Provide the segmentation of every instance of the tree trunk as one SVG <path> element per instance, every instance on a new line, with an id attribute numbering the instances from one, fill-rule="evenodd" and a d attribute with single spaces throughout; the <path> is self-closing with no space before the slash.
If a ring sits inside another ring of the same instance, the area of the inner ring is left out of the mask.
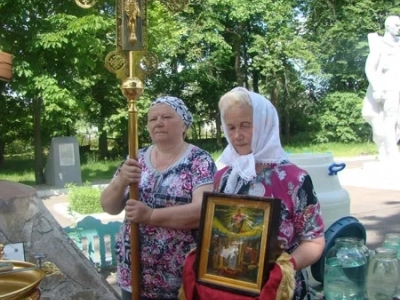
<path id="1" fill-rule="evenodd" d="M 35 180 L 36 184 L 45 184 L 45 178 L 43 170 L 43 155 L 42 151 L 41 130 L 41 112 L 42 98 L 35 96 L 33 99 L 33 116 L 34 138 L 34 166 Z"/>
<path id="2" fill-rule="evenodd" d="M 244 76 L 241 67 L 241 39 L 240 35 L 236 35 L 234 39 L 234 41 L 233 50 L 235 55 L 234 62 L 234 69 L 235 69 L 237 85 L 239 86 L 243 86 L 244 84 Z M 241 23 L 240 28 L 243 28 L 243 24 L 242 25 Z"/>
<path id="3" fill-rule="evenodd" d="M 221 149 L 223 147 L 222 140 L 221 122 L 221 120 L 219 116 L 217 116 L 216 120 L 215 118 L 216 124 L 216 141 L 219 149 Z"/>
<path id="4" fill-rule="evenodd" d="M 1 167 L 4 163 L 5 149 L 5 141 L 4 143 L 1 139 L 0 142 L 0 169 Z"/>
<path id="5" fill-rule="evenodd" d="M 108 147 L 107 138 L 107 133 L 104 129 L 104 123 L 102 122 L 100 122 L 98 126 L 99 126 L 99 131 L 100 133 L 98 141 L 99 147 L 99 158 L 103 160 L 109 157 Z"/>
<path id="6" fill-rule="evenodd" d="M 259 93 L 259 71 L 257 70 L 253 70 L 253 88 L 254 92 Z"/>
<path id="7" fill-rule="evenodd" d="M 274 105 L 278 112 L 278 89 L 276 85 L 271 89 L 270 95 L 271 99 L 270 100 L 273 105 Z"/>
<path id="8" fill-rule="evenodd" d="M 0 167 L 4 164 L 5 150 L 5 148 L 6 142 L 0 138 Z M 3 91 L 5 95 L 6 89 L 6 82 L 0 81 L 0 101 L 4 103 L 5 103 L 5 98 L 1 96 L 3 96 Z"/>
<path id="9" fill-rule="evenodd" d="M 235 57 L 235 61 L 234 65 L 236 76 L 237 85 L 239 86 L 243 86 L 244 81 L 243 80 L 243 74 L 241 73 L 240 62 L 240 42 L 238 38 L 237 42 L 236 40 L 234 45 Z"/>
<path id="10" fill-rule="evenodd" d="M 99 138 L 99 157 L 102 161 L 103 160 L 109 157 L 108 147 L 107 136 L 107 132 L 105 131 L 101 131 Z"/>
<path id="11" fill-rule="evenodd" d="M 244 79 L 244 84 L 245 88 L 249 90 L 250 89 L 249 76 L 249 68 L 248 61 L 249 63 L 248 56 L 248 51 L 247 53 L 248 48 L 244 46 L 243 51 L 243 72 L 242 72 Z M 244 22 L 240 24 L 243 29 L 241 32 L 248 30 L 251 30 L 250 26 L 246 26 L 250 24 L 245 24 Z M 252 31 L 248 31 L 250 32 Z"/>
<path id="12" fill-rule="evenodd" d="M 202 129 L 202 125 L 201 121 L 200 121 L 195 128 L 197 127 L 198 130 L 197 135 L 197 139 L 202 139 L 201 133 Z"/>
<path id="13" fill-rule="evenodd" d="M 285 138 L 286 142 L 290 142 L 291 136 L 290 123 L 290 119 L 289 106 L 287 105 L 285 105 Z"/>

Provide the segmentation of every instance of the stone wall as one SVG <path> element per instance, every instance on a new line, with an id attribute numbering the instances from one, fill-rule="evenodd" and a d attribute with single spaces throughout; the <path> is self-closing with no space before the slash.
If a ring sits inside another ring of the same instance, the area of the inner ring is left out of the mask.
<path id="1" fill-rule="evenodd" d="M 24 243 L 26 261 L 36 263 L 35 254 L 42 253 L 46 256 L 46 260 L 55 264 L 63 275 L 51 275 L 44 278 L 40 285 L 43 300 L 63 300 L 71 299 L 82 300 L 101 299 L 108 300 L 119 299 L 118 295 L 108 282 L 99 274 L 95 268 L 76 246 L 73 241 L 69 238 L 61 227 L 44 205 L 34 189 L 26 185 L 0 180 L 0 244 Z"/>

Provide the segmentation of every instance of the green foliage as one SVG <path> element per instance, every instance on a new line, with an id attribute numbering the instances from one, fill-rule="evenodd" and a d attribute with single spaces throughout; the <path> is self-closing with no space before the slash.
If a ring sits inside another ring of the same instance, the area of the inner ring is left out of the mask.
<path id="1" fill-rule="evenodd" d="M 27 153 L 32 153 L 33 151 L 32 145 L 29 140 L 28 144 L 26 140 L 24 140 L 16 138 L 11 142 L 6 145 L 6 153 L 10 154 L 9 155 L 9 157 L 25 155 L 23 154 Z"/>
<path id="2" fill-rule="evenodd" d="M 6 180 L 14 182 L 17 182 L 29 185 L 35 185 L 34 168 L 34 163 L 33 154 L 19 154 L 21 155 L 6 156 L 4 163 L 0 168 L 0 180 Z"/>
<path id="3" fill-rule="evenodd" d="M 5 90 L 0 86 L 0 99 L 3 104 L 3 97 L 9 97 L 10 109 L 4 109 L 8 114 L 4 119 L 0 112 L 0 147 L 10 142 L 17 135 L 23 139 L 26 134 L 31 140 L 33 135 L 33 119 L 39 127 L 35 132 L 41 134 L 41 138 L 37 133 L 34 137 L 36 159 L 41 155 L 41 150 L 49 145 L 53 136 L 73 136 L 76 130 L 75 125 L 79 119 L 90 125 L 96 125 L 105 120 L 119 107 L 126 103 L 119 90 L 115 75 L 109 73 L 104 67 L 104 56 L 114 48 L 112 36 L 115 26 L 113 6 L 100 2 L 91 10 L 82 10 L 72 0 L 61 3 L 54 1 L 41 2 L 36 0 L 31 1 L 19 0 L 15 1 L 5 0 L 0 3 L 0 40 L 4 51 L 13 54 L 13 69 L 14 77 Z M 40 163 L 35 165 L 37 175 L 44 166 Z M 14 111 L 21 108 L 25 110 L 15 115 Z M 40 103 L 36 107 L 32 103 Z M 99 92 L 99 86 L 104 88 Z"/>
<path id="4" fill-rule="evenodd" d="M 97 157 L 88 159 L 94 159 L 86 163 L 81 165 L 81 169 L 82 177 L 83 181 L 101 180 L 105 180 L 109 181 L 113 176 L 116 170 L 119 165 L 123 160 L 121 157 L 110 160 L 99 160 Z"/>
<path id="5" fill-rule="evenodd" d="M 101 189 L 91 186 L 90 182 L 86 182 L 83 186 L 77 186 L 74 184 L 67 184 L 66 187 L 68 190 L 68 200 L 70 209 L 80 214 L 91 214 L 104 212 L 101 207 L 100 202 Z"/>
<path id="6" fill-rule="evenodd" d="M 302 12 L 305 17 L 304 30 L 306 40 L 315 42 L 318 46 L 315 53 L 328 80 L 327 90 L 334 92 L 343 91 L 355 92 L 360 90 L 365 91 L 367 87 L 367 82 L 364 73 L 365 62 L 368 52 L 367 34 L 373 32 L 378 32 L 382 34 L 384 30 L 384 23 L 385 19 L 399 4 L 398 0 L 393 1 L 375 0 L 341 1 L 321 1 L 308 0 L 304 1 L 299 1 Z"/>
<path id="7" fill-rule="evenodd" d="M 360 117 L 362 97 L 368 84 L 364 72 L 364 65 L 368 51 L 367 34 L 371 32 L 383 33 L 384 19 L 390 14 L 399 13 L 400 1 L 368 0 L 346 1 L 284 0 L 192 0 L 184 12 L 171 13 L 161 1 L 148 1 L 149 34 L 148 47 L 159 59 L 158 70 L 146 80 L 144 93 L 137 103 L 139 115 L 139 145 L 151 142 L 146 128 L 146 114 L 150 102 L 161 94 L 171 94 L 183 98 L 193 114 L 195 125 L 191 135 L 193 139 L 201 138 L 201 125 L 219 120 L 217 105 L 219 97 L 234 86 L 240 85 L 265 95 L 276 105 L 280 116 L 282 133 L 287 141 L 310 140 L 317 142 L 338 141 L 353 142 L 370 140 L 370 128 Z M 0 111 L 0 149 L 12 149 L 6 146 L 18 138 L 36 146 L 36 151 L 47 148 L 52 137 L 74 135 L 78 124 L 90 127 L 96 126 L 103 140 L 99 145 L 100 158 L 126 155 L 128 151 L 128 121 L 126 100 L 121 93 L 118 79 L 104 68 L 104 56 L 115 48 L 115 4 L 99 0 L 92 9 L 82 10 L 73 1 L 1 0 L 0 5 L 0 49 L 14 55 L 14 78 L 10 83 L 0 86 L 0 100 L 4 109 Z M 41 138 L 33 135 L 34 120 L 40 121 Z M 33 103 L 40 103 L 40 110 L 33 110 Z M 215 136 L 222 137 L 218 125 Z M 90 157 L 92 163 L 99 163 Z M 340 92 L 353 94 L 335 94 Z"/>
<path id="8" fill-rule="evenodd" d="M 377 150 L 374 143 L 324 143 L 319 144 L 317 143 L 314 144 L 300 143 L 297 144 L 290 144 L 284 145 L 285 151 L 289 153 L 328 153 L 328 152 L 332 153 L 334 157 L 351 157 L 367 155 L 373 155 L 377 154 Z"/>
<path id="9" fill-rule="evenodd" d="M 363 99 L 353 93 L 339 92 L 329 94 L 323 99 L 318 112 L 318 122 L 320 126 L 320 130 L 316 133 L 315 142 L 318 143 L 336 142 L 349 143 L 360 142 L 367 139 L 369 134 L 369 127 L 363 119 L 361 114 L 362 108 L 362 103 Z"/>
<path id="10" fill-rule="evenodd" d="M 324 143 L 318 144 L 306 143 L 288 143 L 283 145 L 284 150 L 289 154 L 314 153 L 332 153 L 334 157 L 352 157 L 368 155 L 373 155 L 377 154 L 377 150 L 374 143 L 345 143 L 347 144 L 339 143 Z M 215 161 L 221 154 L 222 150 L 211 152 L 211 155 Z"/>
<path id="11" fill-rule="evenodd" d="M 30 154 L 20 155 L 6 156 L 4 164 L 0 168 L 0 180 L 7 180 L 33 186 L 35 185 L 34 166 L 34 158 L 32 153 L 28 153 Z M 121 162 L 123 158 L 117 158 L 114 160 L 97 160 L 94 162 L 87 163 L 83 162 L 81 164 L 81 173 L 83 182 L 91 182 L 101 180 L 108 182 L 113 176 L 118 166 Z"/>
<path id="12" fill-rule="evenodd" d="M 3 146 L 8 150 L 7 145 L 12 143 L 18 139 L 22 140 L 19 146 L 14 143 L 14 148 L 22 149 L 30 146 L 29 145 L 32 141 L 32 134 L 30 131 L 32 124 L 32 118 L 29 113 L 28 103 L 20 97 L 13 97 L 10 95 L 11 91 L 8 84 L 0 81 L 0 101 L 1 105 L 0 114 L 0 153 Z M 0 156 L 0 166 L 2 159 Z M 17 153 L 23 153 L 23 151 Z"/>

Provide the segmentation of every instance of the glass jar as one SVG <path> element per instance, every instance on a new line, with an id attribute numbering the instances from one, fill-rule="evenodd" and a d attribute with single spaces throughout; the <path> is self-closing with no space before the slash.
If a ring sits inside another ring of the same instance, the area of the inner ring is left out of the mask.
<path id="1" fill-rule="evenodd" d="M 367 261 L 365 268 L 367 271 L 371 255 L 373 255 L 367 246 L 365 242 L 365 240 L 360 238 L 361 239 L 357 239 L 360 248 L 363 252 L 366 257 L 366 261 Z M 367 293 L 365 289 L 365 293 L 364 298 L 367 299 Z"/>
<path id="2" fill-rule="evenodd" d="M 392 300 L 392 295 L 395 291 L 396 287 L 399 283 L 399 264 L 397 258 L 397 251 L 393 249 L 384 248 L 380 247 L 375 250 L 375 255 L 371 259 L 368 267 L 367 278 L 367 295 L 369 300 Z"/>
<path id="3" fill-rule="evenodd" d="M 397 286 L 394 294 L 392 294 L 392 296 L 391 300 L 400 300 L 400 286 Z"/>
<path id="4" fill-rule="evenodd" d="M 382 247 L 385 248 L 393 249 L 397 251 L 397 256 L 400 260 L 400 233 L 389 233 L 385 235 L 384 243 L 383 241 Z"/>
<path id="5" fill-rule="evenodd" d="M 347 237 L 343 237 L 341 238 L 337 238 L 334 245 L 327 253 L 325 258 L 324 279 L 324 297 L 328 300 L 340 300 L 344 299 L 359 300 L 365 300 L 366 286 L 367 258 L 365 254 L 365 250 L 361 249 L 359 239 Z"/>
<path id="6" fill-rule="evenodd" d="M 364 253 L 367 259 L 367 264 L 370 258 L 370 251 L 366 244 L 364 239 L 357 239 L 359 243 L 359 245 L 361 249 Z"/>

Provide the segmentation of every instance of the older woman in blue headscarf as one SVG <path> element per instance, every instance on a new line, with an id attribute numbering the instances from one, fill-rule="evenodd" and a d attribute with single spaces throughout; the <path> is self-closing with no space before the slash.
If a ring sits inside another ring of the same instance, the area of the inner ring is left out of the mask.
<path id="1" fill-rule="evenodd" d="M 138 223 L 140 232 L 141 294 L 141 299 L 177 299 L 182 280 L 182 270 L 185 257 L 189 250 L 196 246 L 193 234 L 193 229 L 197 229 L 199 225 L 202 197 L 203 192 L 212 190 L 213 177 L 216 171 L 216 167 L 210 155 L 205 151 L 193 145 L 189 144 L 184 140 L 186 133 L 192 122 L 192 116 L 182 100 L 176 97 L 167 96 L 156 99 L 151 105 L 148 114 L 147 125 L 153 144 L 138 151 L 138 160 L 128 159 L 119 166 L 109 186 L 102 192 L 101 203 L 104 211 L 111 214 L 118 214 L 125 209 L 125 220 L 116 244 L 116 251 L 118 264 L 117 273 L 117 281 L 122 290 L 122 299 L 131 299 L 130 222 Z M 133 183 L 139 183 L 139 201 L 128 199 L 128 186 Z"/>

